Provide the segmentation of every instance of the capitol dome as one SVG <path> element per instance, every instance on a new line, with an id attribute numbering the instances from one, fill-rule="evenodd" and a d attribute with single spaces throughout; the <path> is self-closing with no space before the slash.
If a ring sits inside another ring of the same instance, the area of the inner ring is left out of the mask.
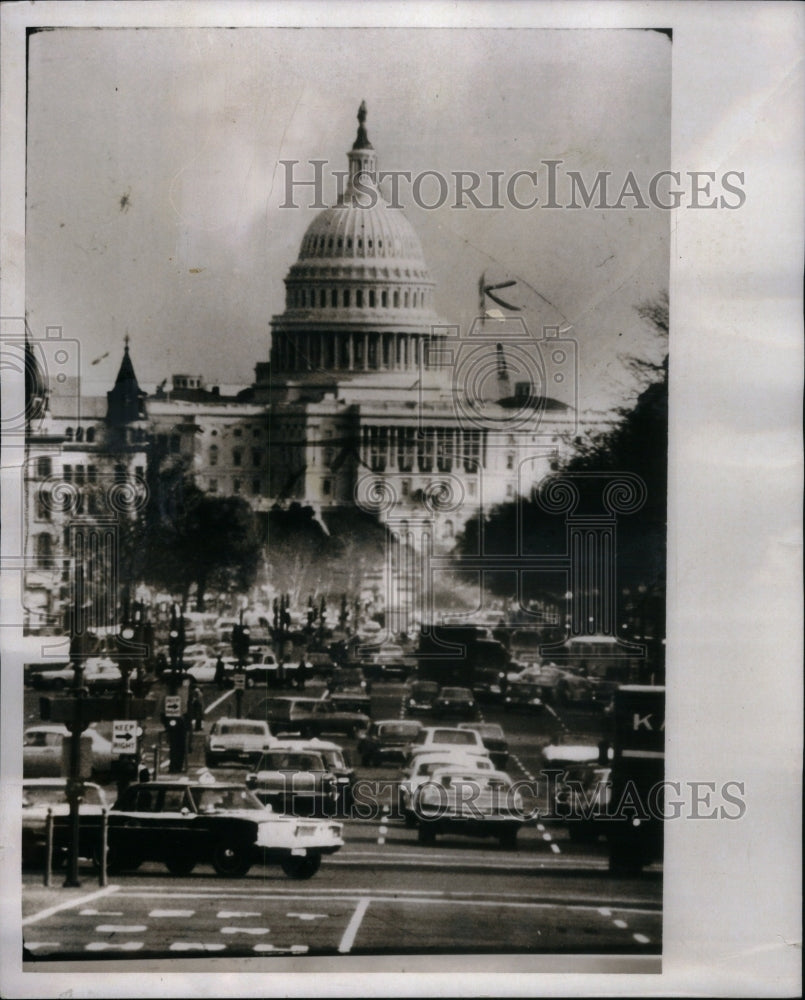
<path id="1" fill-rule="evenodd" d="M 439 320 L 433 308 L 434 285 L 427 268 L 418 237 L 400 209 L 389 207 L 376 185 L 377 169 L 376 155 L 365 130 L 366 108 L 363 103 L 358 113 L 359 128 L 353 148 L 348 154 L 349 172 L 345 190 L 336 204 L 318 213 L 303 237 L 298 258 L 286 276 L 286 308 L 282 315 L 272 318 L 271 374 L 300 375 L 306 372 L 418 371 L 423 343 Z"/>

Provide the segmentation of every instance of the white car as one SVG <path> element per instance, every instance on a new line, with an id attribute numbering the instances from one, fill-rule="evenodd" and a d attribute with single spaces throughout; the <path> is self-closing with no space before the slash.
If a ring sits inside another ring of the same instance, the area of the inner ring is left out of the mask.
<path id="1" fill-rule="evenodd" d="M 54 817 L 53 864 L 58 865 L 66 859 L 69 842 L 69 833 L 66 821 L 70 808 L 66 793 L 67 782 L 66 778 L 32 778 L 23 780 L 22 793 L 22 866 L 35 866 L 44 864 L 46 847 L 46 825 L 48 808 Z M 91 858 L 93 852 L 91 846 L 95 841 L 102 811 L 108 804 L 104 791 L 96 784 L 85 781 L 82 799 L 79 805 L 79 855 Z"/>
<path id="2" fill-rule="evenodd" d="M 455 766 L 437 769 L 418 789 L 414 801 L 414 808 L 419 827 L 419 842 L 424 845 L 434 845 L 437 834 L 446 833 L 483 837 L 497 837 L 503 849 L 516 850 L 517 835 L 525 820 L 523 799 L 507 773 L 495 770 L 483 772 Z"/>
<path id="3" fill-rule="evenodd" d="M 462 729 L 456 727 L 436 726 L 423 728 L 407 748 L 407 761 L 412 761 L 415 756 L 425 751 L 444 747 L 475 755 L 488 757 L 489 753 L 483 743 L 481 736 L 476 730 Z"/>
<path id="4" fill-rule="evenodd" d="M 27 727 L 24 732 L 23 741 L 23 778 L 48 777 L 58 777 L 63 775 L 63 740 L 71 734 L 63 724 L 49 723 Z M 112 743 L 91 726 L 82 735 L 90 739 L 93 753 L 92 772 L 93 777 L 104 780 L 110 776 L 112 761 Z"/>
<path id="5" fill-rule="evenodd" d="M 414 799 L 416 791 L 421 785 L 430 780 L 435 771 L 448 767 L 459 767 L 480 773 L 494 772 L 494 766 L 488 757 L 466 754 L 444 747 L 440 749 L 424 752 L 418 755 L 408 769 L 402 772 L 403 776 L 398 785 L 398 807 L 400 816 L 409 827 L 416 826 L 416 817 L 414 809 Z"/>
<path id="6" fill-rule="evenodd" d="M 214 722 L 206 738 L 205 761 L 207 767 L 215 767 L 225 763 L 236 764 L 254 765 L 264 753 L 270 750 L 275 742 L 267 721 L 239 719 L 222 717 Z"/>

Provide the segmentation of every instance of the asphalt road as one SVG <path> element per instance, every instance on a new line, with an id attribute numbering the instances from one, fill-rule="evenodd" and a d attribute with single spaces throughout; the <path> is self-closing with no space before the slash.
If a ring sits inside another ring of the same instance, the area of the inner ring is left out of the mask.
<path id="1" fill-rule="evenodd" d="M 103 889 L 89 865 L 81 870 L 81 888 L 61 888 L 62 876 L 56 872 L 52 888 L 44 889 L 40 872 L 23 873 L 23 939 L 29 961 L 123 957 L 353 955 L 485 953 L 657 955 L 661 949 L 662 870 L 653 868 L 634 878 L 614 878 L 607 870 L 606 843 L 580 845 L 569 841 L 565 827 L 538 816 L 521 831 L 517 851 L 502 850 L 495 841 L 442 835 L 433 847 L 419 846 L 416 833 L 383 813 L 381 793 L 376 817 L 367 821 L 344 820 L 345 848 L 325 861 L 311 882 L 291 882 L 278 867 L 254 867 L 244 879 L 221 879 L 203 865 L 185 878 L 172 877 L 161 865 L 145 864 L 136 872 L 116 877 Z M 564 731 L 596 743 L 602 723 L 595 713 L 509 715 L 499 706 L 483 706 L 484 719 L 502 723 L 510 744 L 509 773 L 515 778 L 538 780 L 542 747 Z M 374 719 L 401 717 L 404 685 L 376 683 L 372 693 Z M 353 739 L 337 739 L 352 756 L 359 777 L 387 786 L 397 775 L 396 768 L 361 768 Z M 205 689 L 206 725 L 219 715 L 234 714 L 234 693 Z M 190 759 L 191 773 L 203 763 L 203 734 L 197 734 Z M 153 745 L 161 729 L 158 720 L 148 720 L 143 746 Z M 244 712 L 266 692 L 257 690 L 244 693 Z M 35 698 L 26 698 L 26 721 L 35 721 Z M 243 770 L 220 771 L 222 777 L 242 776 Z"/>

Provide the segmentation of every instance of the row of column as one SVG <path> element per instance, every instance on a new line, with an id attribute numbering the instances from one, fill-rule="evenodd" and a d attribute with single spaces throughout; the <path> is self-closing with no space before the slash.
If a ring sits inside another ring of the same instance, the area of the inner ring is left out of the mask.
<path id="1" fill-rule="evenodd" d="M 275 372 L 305 372 L 319 369 L 352 371 L 387 370 L 419 370 L 424 337 L 418 334 L 363 332 L 335 332 L 312 331 L 292 334 L 276 333 L 272 350 L 272 367 Z"/>
<path id="2" fill-rule="evenodd" d="M 360 459 L 374 471 L 427 472 L 435 471 L 450 472 L 455 467 L 470 473 L 476 472 L 486 464 L 486 434 L 480 430 L 452 427 L 426 428 L 364 425 L 360 429 Z"/>

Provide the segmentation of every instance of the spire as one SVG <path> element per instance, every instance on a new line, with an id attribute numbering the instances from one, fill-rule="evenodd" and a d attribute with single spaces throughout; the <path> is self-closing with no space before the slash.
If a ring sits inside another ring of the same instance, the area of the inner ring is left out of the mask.
<path id="1" fill-rule="evenodd" d="M 357 117 L 359 124 L 356 139 L 352 148 L 354 150 L 372 150 L 373 147 L 369 140 L 364 124 L 367 116 L 367 109 L 365 100 L 363 100 L 358 110 Z"/>
<path id="2" fill-rule="evenodd" d="M 116 379 L 114 388 L 107 393 L 107 421 L 116 424 L 123 424 L 145 418 L 144 400 L 146 395 L 139 387 L 129 351 L 129 335 L 124 337 L 124 353 Z"/>

